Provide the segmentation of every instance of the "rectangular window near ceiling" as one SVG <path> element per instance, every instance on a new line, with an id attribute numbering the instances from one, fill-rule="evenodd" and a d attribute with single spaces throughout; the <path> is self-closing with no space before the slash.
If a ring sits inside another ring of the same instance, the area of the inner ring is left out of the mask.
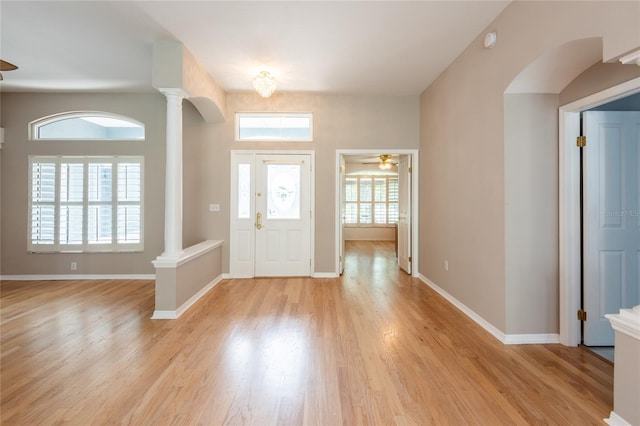
<path id="1" fill-rule="evenodd" d="M 236 113 L 236 141 L 313 141 L 313 119 L 311 113 Z"/>
<path id="2" fill-rule="evenodd" d="M 46 157 L 34 156 L 30 158 L 29 213 L 29 251 L 34 252 L 99 252 L 143 251 L 143 157 Z"/>

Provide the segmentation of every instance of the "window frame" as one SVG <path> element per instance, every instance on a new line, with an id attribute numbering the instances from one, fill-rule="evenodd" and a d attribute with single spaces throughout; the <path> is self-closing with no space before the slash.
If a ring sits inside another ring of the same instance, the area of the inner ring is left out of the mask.
<path id="1" fill-rule="evenodd" d="M 144 156 L 101 156 L 29 155 L 28 160 L 28 197 L 27 252 L 32 253 L 109 253 L 144 252 Z M 70 203 L 82 206 L 82 242 L 78 244 L 60 244 L 60 225 L 61 207 Z M 89 211 L 90 207 L 95 205 L 106 205 L 111 206 L 111 234 L 112 238 L 110 243 L 89 243 L 88 226 Z M 112 172 L 111 185 L 111 201 L 93 201 L 89 195 L 89 165 L 110 163 Z M 70 202 L 61 200 L 61 176 L 62 164 L 83 164 L 83 175 L 82 202 L 74 201 Z M 34 202 L 33 189 L 34 163 L 55 163 L 54 184 L 54 201 Z M 119 177 L 118 166 L 125 163 L 140 164 L 140 191 L 139 202 L 118 199 L 118 191 Z M 33 211 L 34 205 L 49 205 L 54 207 L 53 244 L 33 242 Z M 139 207 L 140 212 L 139 223 L 139 241 L 134 243 L 118 242 L 119 229 L 118 224 L 118 209 L 123 206 L 132 206 Z"/>
<path id="2" fill-rule="evenodd" d="M 313 113 L 309 112 L 235 112 L 235 141 L 238 142 L 313 142 L 313 129 L 314 125 L 313 120 Z M 241 118 L 309 118 L 309 138 L 303 138 L 265 137 L 247 138 L 241 138 L 240 133 L 240 124 Z"/>
<path id="3" fill-rule="evenodd" d="M 40 118 L 29 123 L 28 136 L 30 141 L 57 141 L 61 140 L 82 141 L 146 141 L 146 129 L 143 123 L 129 117 L 113 113 L 98 111 L 68 111 L 47 116 Z M 100 138 L 82 137 L 66 138 L 62 137 L 52 138 L 41 138 L 39 135 L 39 129 L 45 126 L 59 121 L 85 117 L 97 117 L 109 119 L 116 119 L 140 126 L 143 130 L 143 138 Z"/>
<path id="4" fill-rule="evenodd" d="M 379 175 L 359 174 L 345 177 L 345 188 L 343 189 L 345 196 L 345 226 L 354 228 L 361 227 L 367 227 L 365 228 L 376 227 L 383 228 L 396 226 L 398 222 L 389 222 L 389 207 L 392 203 L 398 205 L 400 201 L 389 201 L 389 196 L 390 180 L 393 179 L 399 180 L 397 175 Z M 385 199 L 384 203 L 386 206 L 386 223 L 375 223 L 375 208 L 376 204 L 382 204 L 383 202 L 375 200 L 375 179 L 385 179 Z M 360 191 L 361 185 L 359 180 L 364 179 L 371 179 L 371 200 L 362 201 Z M 360 204 L 367 204 L 371 206 L 371 223 L 360 223 Z M 347 201 L 347 194 L 346 183 L 348 179 L 356 179 L 356 201 Z M 348 204 L 356 205 L 356 218 L 357 222 L 347 222 L 346 214 Z"/>

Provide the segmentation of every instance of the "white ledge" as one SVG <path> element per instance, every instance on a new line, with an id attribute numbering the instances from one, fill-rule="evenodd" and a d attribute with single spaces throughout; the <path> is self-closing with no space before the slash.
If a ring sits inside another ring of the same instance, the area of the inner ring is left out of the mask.
<path id="1" fill-rule="evenodd" d="M 196 258 L 210 251 L 222 246 L 224 240 L 206 240 L 183 250 L 178 257 L 171 257 L 171 258 L 160 256 L 152 262 L 155 268 L 175 268 Z"/>
<path id="2" fill-rule="evenodd" d="M 608 314 L 604 316 L 611 322 L 611 324 L 614 330 L 620 332 L 640 341 L 640 304 L 631 309 L 621 309 L 619 314 Z"/>

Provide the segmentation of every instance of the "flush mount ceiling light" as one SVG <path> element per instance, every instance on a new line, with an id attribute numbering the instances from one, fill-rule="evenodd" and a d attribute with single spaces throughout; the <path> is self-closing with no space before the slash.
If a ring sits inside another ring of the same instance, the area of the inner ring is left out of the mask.
<path id="1" fill-rule="evenodd" d="M 380 158 L 380 162 L 378 166 L 381 170 L 389 170 L 393 167 L 392 156 L 387 154 L 384 154 L 379 156 Z"/>
<path id="2" fill-rule="evenodd" d="M 263 98 L 267 98 L 272 95 L 276 88 L 277 84 L 275 77 L 271 75 L 267 70 L 263 70 L 255 77 L 253 81 L 253 85 L 255 89 Z"/>

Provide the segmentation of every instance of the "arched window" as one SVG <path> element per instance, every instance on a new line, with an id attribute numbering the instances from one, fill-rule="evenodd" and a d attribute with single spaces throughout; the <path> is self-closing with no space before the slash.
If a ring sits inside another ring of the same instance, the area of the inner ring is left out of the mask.
<path id="1" fill-rule="evenodd" d="M 91 111 L 77 111 L 63 113 L 41 118 L 30 123 L 30 140 L 145 140 L 145 129 L 143 124 L 131 118 L 110 113 Z"/>

